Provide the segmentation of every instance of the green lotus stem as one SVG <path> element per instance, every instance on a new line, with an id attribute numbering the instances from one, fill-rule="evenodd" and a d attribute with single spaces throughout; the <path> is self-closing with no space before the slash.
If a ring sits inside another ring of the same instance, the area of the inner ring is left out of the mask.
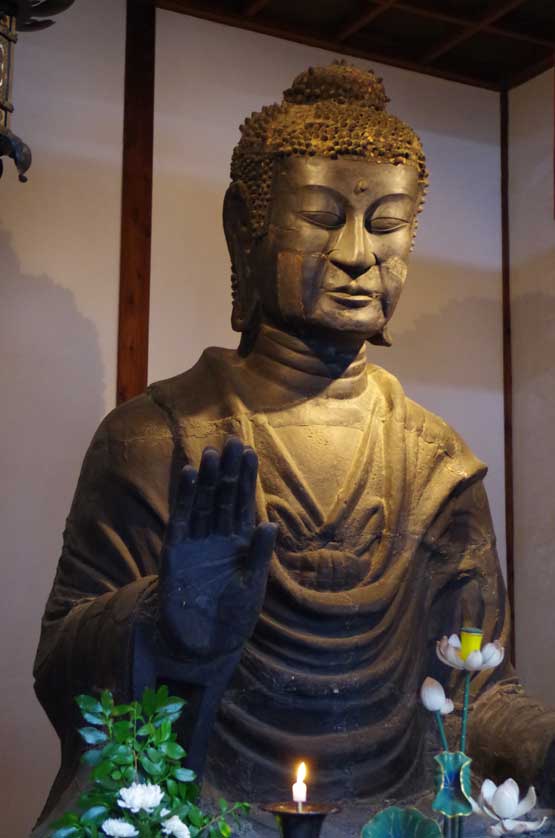
<path id="1" fill-rule="evenodd" d="M 471 673 L 466 671 L 465 678 L 463 706 L 461 729 L 460 749 L 464 754 L 465 750 L 466 742 L 467 725 L 470 689 L 470 685 Z"/>
<path id="2" fill-rule="evenodd" d="M 442 744 L 444 750 L 449 751 L 448 741 L 447 741 L 445 729 L 442 717 L 440 711 L 436 711 L 435 714 L 439 731 Z"/>

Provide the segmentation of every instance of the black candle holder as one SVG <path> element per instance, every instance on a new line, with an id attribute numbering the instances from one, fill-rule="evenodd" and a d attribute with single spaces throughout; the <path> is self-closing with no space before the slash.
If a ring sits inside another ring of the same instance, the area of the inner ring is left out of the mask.
<path id="1" fill-rule="evenodd" d="M 265 811 L 272 813 L 277 821 L 280 832 L 281 838 L 319 838 L 323 823 L 326 816 L 340 811 L 340 806 L 333 804 L 312 804 L 304 803 L 300 805 L 292 802 L 284 803 L 264 804 L 260 808 Z"/>

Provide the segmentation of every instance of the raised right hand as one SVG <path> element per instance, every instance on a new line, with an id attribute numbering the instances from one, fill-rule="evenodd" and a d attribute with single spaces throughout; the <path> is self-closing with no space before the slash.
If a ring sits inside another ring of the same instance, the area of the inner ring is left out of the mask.
<path id="1" fill-rule="evenodd" d="M 187 465 L 182 472 L 162 551 L 159 581 L 160 625 L 165 638 L 176 651 L 205 658 L 214 658 L 239 650 L 252 633 L 263 603 L 269 567 L 278 527 L 270 523 L 255 525 L 255 492 L 258 461 L 256 453 L 233 436 L 226 441 L 221 455 L 213 448 L 205 448 L 198 471 Z"/>

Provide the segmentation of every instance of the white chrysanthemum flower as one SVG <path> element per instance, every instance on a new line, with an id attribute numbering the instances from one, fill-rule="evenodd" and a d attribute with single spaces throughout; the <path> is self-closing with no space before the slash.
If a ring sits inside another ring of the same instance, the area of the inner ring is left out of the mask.
<path id="1" fill-rule="evenodd" d="M 172 836 L 175 838 L 190 838 L 190 831 L 186 824 L 182 822 L 178 816 L 174 815 L 168 820 L 163 823 L 162 827 L 162 831 L 165 835 Z"/>
<path id="2" fill-rule="evenodd" d="M 529 812 L 536 805 L 536 795 L 534 787 L 530 787 L 526 795 L 521 799 L 518 785 L 513 779 L 509 779 L 499 786 L 487 778 L 482 785 L 478 803 L 473 802 L 474 811 L 496 821 L 496 823 L 488 828 L 489 834 L 498 838 L 503 835 L 536 831 L 542 827 L 546 820 L 545 816 L 541 821 L 527 821 L 518 819 Z"/>
<path id="3" fill-rule="evenodd" d="M 454 711 L 454 705 L 452 701 L 446 697 L 444 690 L 441 684 L 431 677 L 427 677 L 423 682 L 420 693 L 422 702 L 425 708 L 432 712 L 439 712 L 443 715 L 447 715 Z"/>
<path id="4" fill-rule="evenodd" d="M 153 811 L 161 802 L 163 797 L 163 793 L 159 785 L 146 783 L 147 784 L 133 783 L 130 787 L 120 789 L 119 794 L 120 798 L 117 802 L 120 807 L 128 809 L 135 814 L 141 810 L 148 812 Z"/>
<path id="5" fill-rule="evenodd" d="M 133 825 L 121 819 L 106 819 L 102 825 L 102 832 L 111 838 L 135 838 L 140 834 Z"/>
<path id="6" fill-rule="evenodd" d="M 461 641 L 457 635 L 453 634 L 448 639 L 445 635 L 436 645 L 437 656 L 445 664 L 453 668 L 475 672 L 495 668 L 504 660 L 504 647 L 497 641 L 485 645 L 481 651 L 476 650 L 471 652 L 464 660 L 461 656 Z"/>

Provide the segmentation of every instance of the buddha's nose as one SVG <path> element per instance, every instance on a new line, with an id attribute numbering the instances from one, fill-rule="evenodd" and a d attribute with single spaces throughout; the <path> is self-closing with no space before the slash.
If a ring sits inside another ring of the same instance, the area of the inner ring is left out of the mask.
<path id="1" fill-rule="evenodd" d="M 363 218 L 357 218 L 345 223 L 335 247 L 329 254 L 330 262 L 354 279 L 367 272 L 371 267 L 377 263 L 377 258 L 373 248 L 371 236 L 366 229 Z"/>

